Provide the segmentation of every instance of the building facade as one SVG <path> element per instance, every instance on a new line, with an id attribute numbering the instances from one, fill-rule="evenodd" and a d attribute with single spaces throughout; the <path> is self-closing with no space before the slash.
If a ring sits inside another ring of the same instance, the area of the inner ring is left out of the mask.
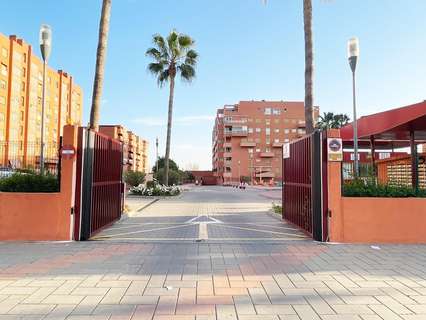
<path id="1" fill-rule="evenodd" d="M 99 132 L 115 139 L 120 140 L 123 144 L 123 168 L 126 172 L 128 170 L 144 172 L 144 173 L 148 174 L 150 170 L 148 162 L 148 151 L 149 145 L 148 141 L 136 135 L 131 131 L 129 131 L 124 127 L 120 125 L 100 125 L 99 128 Z"/>
<path id="2" fill-rule="evenodd" d="M 13 35 L 8 37 L 0 33 L 0 161 L 0 165 L 12 165 L 18 167 L 26 162 L 36 163 L 35 158 L 39 158 L 39 148 L 41 137 L 41 123 L 43 80 L 43 61 L 33 53 L 32 46 Z M 45 129 L 44 141 L 46 145 L 58 148 L 64 125 L 69 124 L 81 125 L 83 104 L 83 94 L 81 88 L 74 83 L 72 76 L 61 70 L 57 71 L 47 66 L 46 71 Z"/>
<path id="3" fill-rule="evenodd" d="M 219 183 L 232 183 L 243 181 L 254 184 L 272 184 L 282 181 L 282 144 L 298 138 L 305 134 L 304 102 L 260 101 L 242 101 L 234 105 L 226 105 L 217 111 L 212 138 L 212 160 L 213 172 L 217 177 Z M 315 113 L 318 117 L 318 108 L 315 108 Z"/>

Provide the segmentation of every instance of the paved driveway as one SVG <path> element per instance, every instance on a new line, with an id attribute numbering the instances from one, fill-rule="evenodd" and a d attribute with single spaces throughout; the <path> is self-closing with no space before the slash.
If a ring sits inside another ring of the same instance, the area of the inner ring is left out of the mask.
<path id="1" fill-rule="evenodd" d="M 306 239 L 300 240 L 298 232 L 262 213 L 271 206 L 269 201 L 255 193 L 223 188 L 198 188 L 178 199 L 158 203 L 136 217 L 104 232 L 105 240 L 80 243 L 0 243 L 0 319 L 40 319 L 73 320 L 94 319 L 127 320 L 131 319 L 154 320 L 258 320 L 299 319 L 314 320 L 361 319 L 365 320 L 388 319 L 426 319 L 426 246 L 388 245 L 373 248 L 368 245 L 336 245 L 316 243 Z M 168 223 L 171 229 L 158 230 L 165 227 L 156 223 Z M 149 228 L 157 230 L 142 232 L 150 222 Z M 265 228 L 267 233 L 257 231 Z"/>
<path id="2" fill-rule="evenodd" d="M 162 200 L 157 202 L 130 218 L 117 224 L 94 237 L 95 240 L 136 241 L 200 241 L 212 243 L 217 242 L 242 242 L 265 241 L 308 240 L 306 236 L 295 227 L 278 219 L 266 214 L 272 207 L 272 200 L 266 196 L 264 191 L 255 189 L 243 190 L 227 187 L 211 186 L 213 187 L 192 187 L 189 192 L 184 192 L 181 197 Z"/>

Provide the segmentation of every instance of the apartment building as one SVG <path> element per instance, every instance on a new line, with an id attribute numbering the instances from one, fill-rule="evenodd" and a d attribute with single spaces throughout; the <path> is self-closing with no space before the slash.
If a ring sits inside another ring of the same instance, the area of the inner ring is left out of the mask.
<path id="1" fill-rule="evenodd" d="M 99 128 L 99 132 L 115 139 L 120 140 L 123 144 L 123 168 L 126 172 L 128 170 L 144 172 L 148 174 L 150 170 L 148 162 L 148 151 L 149 145 L 148 141 L 136 135 L 132 131 L 128 131 L 124 126 L 120 125 L 101 125 Z"/>
<path id="2" fill-rule="evenodd" d="M 282 180 L 282 147 L 283 143 L 299 138 L 305 134 L 304 102 L 262 101 L 241 101 L 236 105 L 226 105 L 222 108 L 218 109 L 212 135 L 212 158 L 213 172 L 217 176 L 219 183 L 229 183 L 243 180 L 253 184 L 273 184 Z M 318 107 L 315 111 L 318 117 Z"/>
<path id="3" fill-rule="evenodd" d="M 19 166 L 31 158 L 38 157 L 39 148 L 41 137 L 41 122 L 43 79 L 43 61 L 33 53 L 32 46 L 13 35 L 8 37 L 0 33 L 0 144 L 0 165 L 11 164 L 15 166 Z M 45 144 L 59 146 L 59 141 L 62 134 L 63 126 L 67 124 L 74 124 L 81 125 L 83 102 L 83 96 L 81 88 L 74 83 L 72 76 L 61 70 L 57 71 L 47 66 L 46 73 L 45 133 Z"/>

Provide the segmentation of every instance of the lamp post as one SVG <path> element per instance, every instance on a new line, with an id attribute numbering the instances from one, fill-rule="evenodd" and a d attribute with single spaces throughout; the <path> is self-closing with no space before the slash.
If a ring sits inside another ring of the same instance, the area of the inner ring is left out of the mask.
<path id="1" fill-rule="evenodd" d="M 45 111 L 45 107 L 46 85 L 46 70 L 47 62 L 51 53 L 52 35 L 51 26 L 43 24 L 40 28 L 39 39 L 41 53 L 43 60 L 43 76 L 42 99 L 42 103 L 41 126 L 40 151 L 40 171 L 43 175 L 44 171 L 44 137 Z"/>
<path id="2" fill-rule="evenodd" d="M 158 176 L 158 168 L 159 170 L 158 165 L 159 165 L 158 162 L 159 161 L 158 150 L 159 144 L 158 137 L 156 137 L 156 171 Z"/>
<path id="3" fill-rule="evenodd" d="M 348 42 L 348 58 L 350 67 L 352 72 L 353 96 L 353 130 L 354 152 L 354 175 L 356 179 L 359 175 L 359 171 L 358 148 L 357 120 L 356 105 L 356 80 L 355 73 L 357 62 L 359 55 L 359 42 L 358 38 L 351 38 Z"/>

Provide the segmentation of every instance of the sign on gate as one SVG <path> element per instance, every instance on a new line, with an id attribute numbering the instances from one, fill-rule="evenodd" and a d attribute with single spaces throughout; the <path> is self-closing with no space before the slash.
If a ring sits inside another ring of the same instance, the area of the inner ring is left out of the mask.
<path id="1" fill-rule="evenodd" d="M 283 159 L 287 159 L 290 158 L 290 143 L 284 143 L 283 146 Z"/>
<path id="2" fill-rule="evenodd" d="M 327 139 L 328 157 L 328 161 L 343 161 L 343 149 L 342 139 L 340 138 L 329 138 Z"/>

